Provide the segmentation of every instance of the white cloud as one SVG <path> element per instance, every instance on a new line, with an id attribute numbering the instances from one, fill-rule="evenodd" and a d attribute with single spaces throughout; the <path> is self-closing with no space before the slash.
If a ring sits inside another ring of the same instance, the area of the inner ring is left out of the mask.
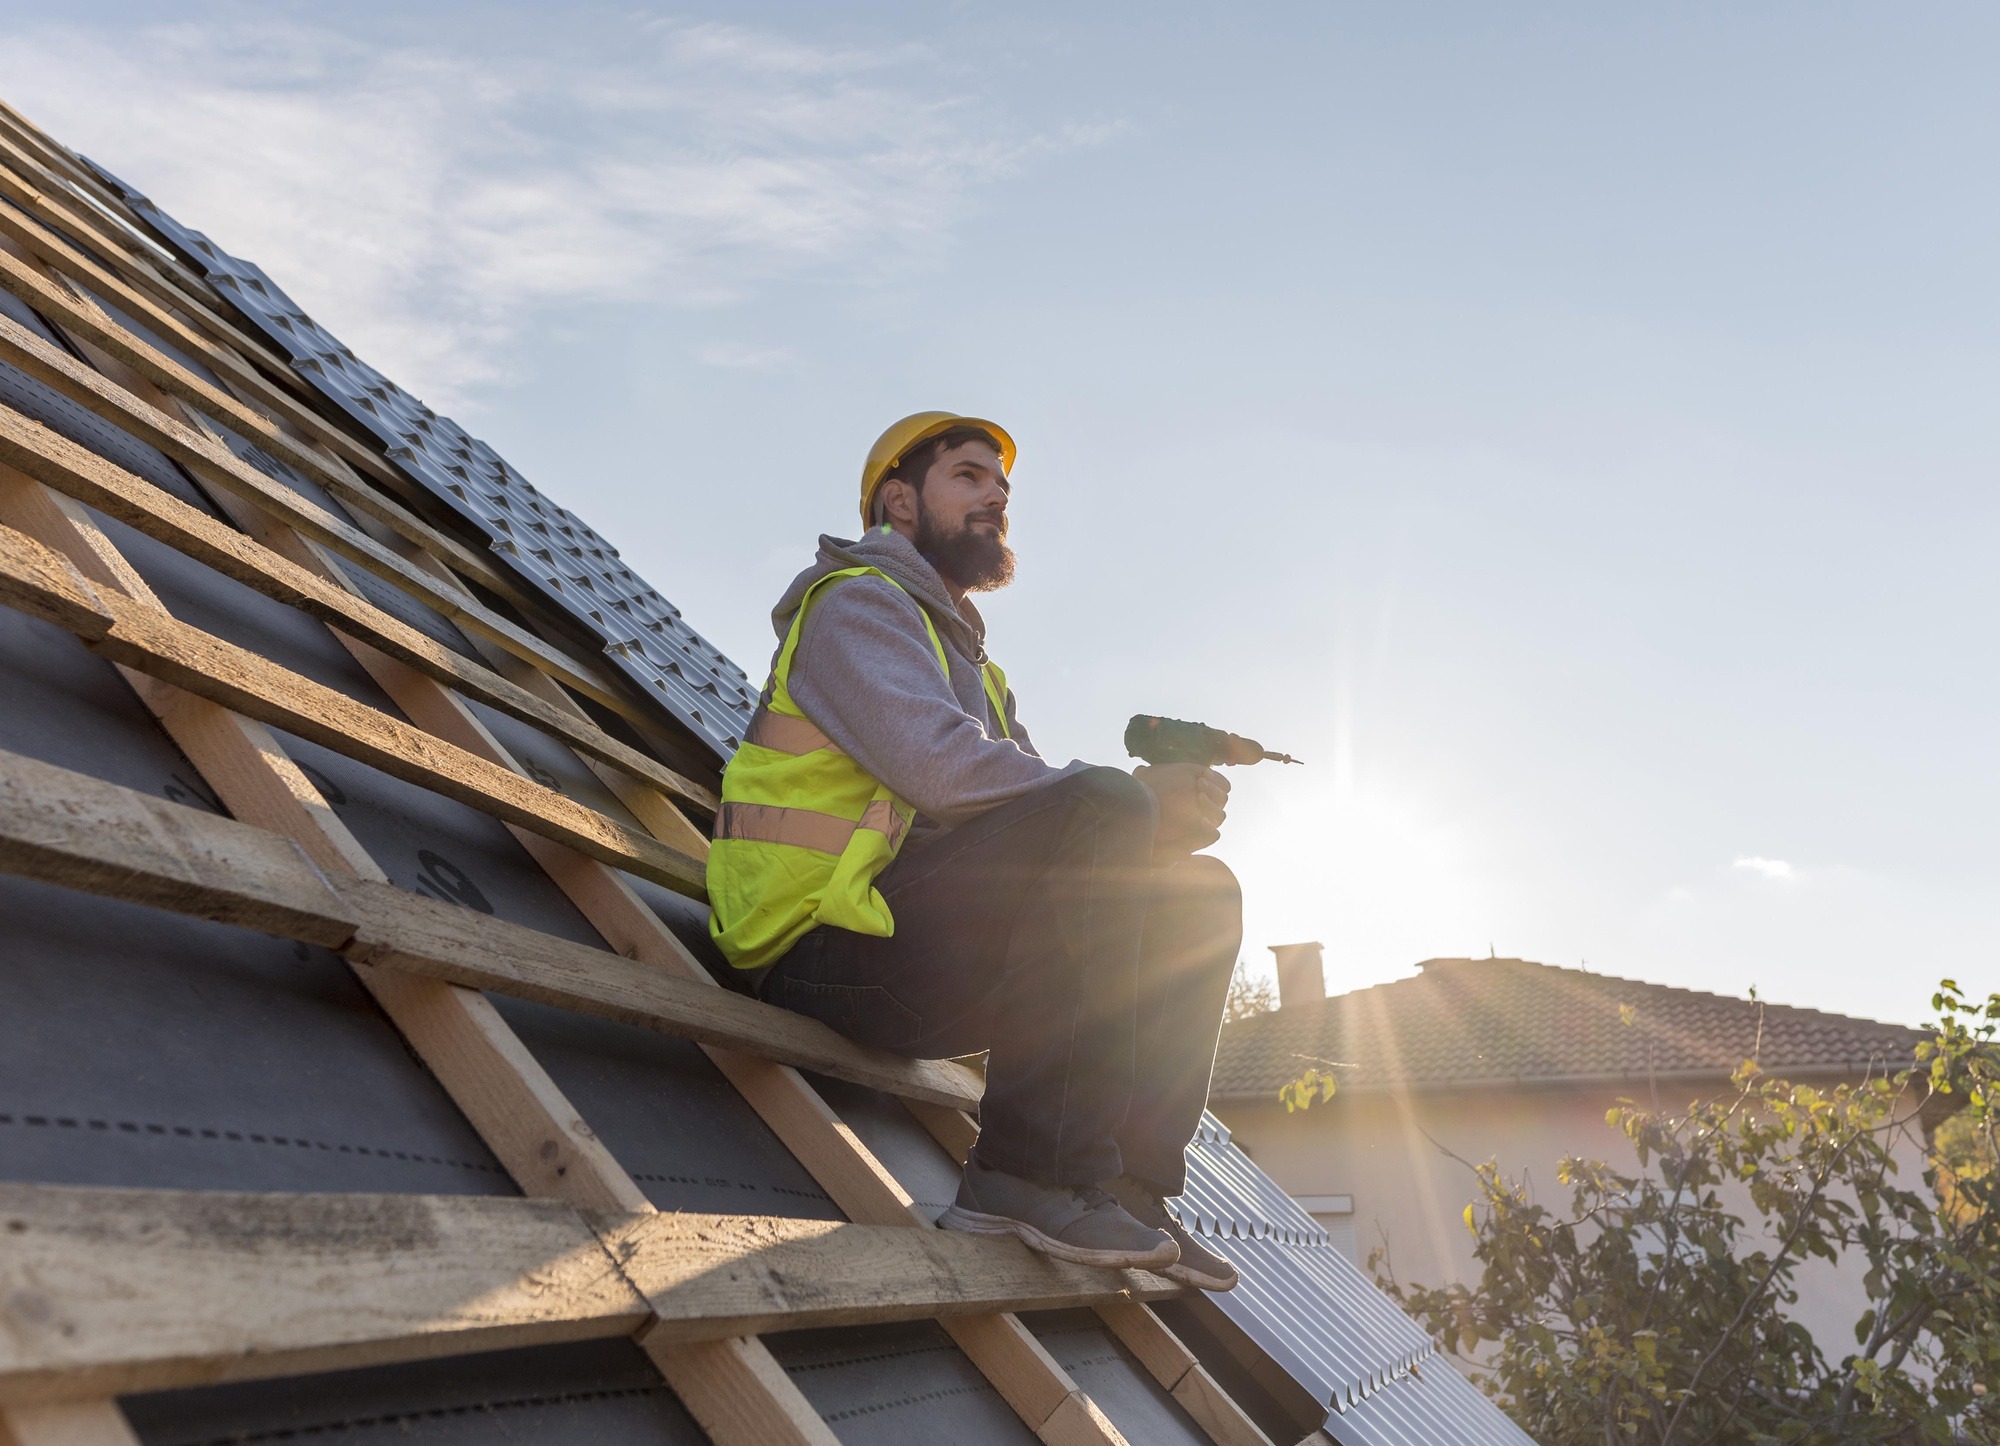
<path id="1" fill-rule="evenodd" d="M 1775 881 L 1788 881 L 1796 879 L 1798 875 L 1793 865 L 1787 861 L 1756 856 L 1740 856 L 1733 861 L 1732 868 Z"/>
<path id="2" fill-rule="evenodd" d="M 1102 143 L 1115 127 L 1025 134 L 952 82 L 936 57 L 913 45 L 872 50 L 814 47 L 739 25 L 632 22 L 622 44 L 577 60 L 517 54 L 483 58 L 376 42 L 240 10 L 218 19 L 111 31 L 63 22 L 0 25 L 0 91 L 55 134 L 149 193 L 173 215 L 270 271 L 303 306 L 384 371 L 438 405 L 505 373 L 525 319 L 541 306 L 644 301 L 698 306 L 730 301 L 776 276 L 838 266 L 866 282 L 935 253 L 969 211 L 972 191 L 1041 152 Z M 775 352 L 753 360 L 708 358 L 713 365 L 773 365 Z"/>

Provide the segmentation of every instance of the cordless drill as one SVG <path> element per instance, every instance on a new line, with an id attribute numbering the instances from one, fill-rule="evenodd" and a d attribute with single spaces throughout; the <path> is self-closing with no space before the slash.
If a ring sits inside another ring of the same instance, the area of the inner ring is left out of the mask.
<path id="1" fill-rule="evenodd" d="M 1285 754 L 1266 750 L 1261 743 L 1203 724 L 1137 714 L 1130 720 L 1123 739 L 1129 754 L 1149 764 L 1193 763 L 1205 766 L 1252 764 L 1267 760 L 1291 764 L 1302 762 Z"/>

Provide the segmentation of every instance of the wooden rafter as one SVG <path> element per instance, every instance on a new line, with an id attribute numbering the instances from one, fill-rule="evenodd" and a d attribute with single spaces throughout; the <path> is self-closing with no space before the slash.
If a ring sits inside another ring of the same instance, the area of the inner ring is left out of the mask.
<path id="1" fill-rule="evenodd" d="M 0 315 L 0 357 L 116 427 L 153 446 L 182 465 L 206 485 L 246 500 L 470 631 L 480 634 L 607 708 L 647 721 L 643 712 L 596 671 L 416 565 L 356 527 L 264 475 L 219 442 L 138 397 L 6 317 Z M 18 260 L 0 248 L 0 278 Z"/>
<path id="2" fill-rule="evenodd" d="M 0 460 L 250 587 L 332 625 L 489 707 L 550 733 L 578 751 L 713 812 L 715 795 L 604 731 L 579 711 L 568 710 L 449 648 L 348 589 L 330 581 L 47 428 L 13 412 L 0 410 Z"/>
<path id="3" fill-rule="evenodd" d="M 599 1211 L 648 1212 L 652 1205 L 482 993 L 438 981 L 357 964 L 357 976 L 524 1192 Z M 236 818 L 290 837 L 328 877 L 388 880 L 264 725 L 138 673 L 124 670 L 138 695 Z M 647 1353 L 717 1446 L 833 1446 L 833 1435 L 759 1342 L 752 1338 L 716 1345 L 655 1347 Z M 158 606 L 157 598 L 77 503 L 23 477 L 16 483 L 0 474 L 0 516 L 62 555 L 93 584 Z M 0 1430 L 45 1433 L 30 1446 L 130 1446 L 130 1434 L 113 1402 L 81 1403 L 50 1416 L 0 1411 Z"/>
<path id="4" fill-rule="evenodd" d="M 1043 1258 L 1010 1240 L 777 1217 L 673 1213 L 587 1215 L 559 1201 L 457 1196 L 220 1192 L 0 1184 L 0 1224 L 9 1242 L 0 1262 L 0 1405 L 37 1407 L 110 1395 L 386 1364 L 514 1347 L 629 1336 L 671 1345 L 717 1342 L 761 1332 L 887 1322 L 1002 1309 L 1052 1309 L 1173 1297 L 1184 1288 L 1149 1273 L 1096 1270 Z"/>
<path id="5" fill-rule="evenodd" d="M 958 1108 L 976 1108 L 982 1082 L 973 1071 L 951 1061 L 913 1060 L 858 1045 L 814 1020 L 742 996 L 701 986 L 632 960 L 367 879 L 325 875 L 293 842 L 274 833 L 18 755 L 0 751 L 0 870 L 90 893 L 246 927 L 342 952 L 357 964 L 495 992 L 704 1043 L 727 1046 L 914 1100 Z"/>

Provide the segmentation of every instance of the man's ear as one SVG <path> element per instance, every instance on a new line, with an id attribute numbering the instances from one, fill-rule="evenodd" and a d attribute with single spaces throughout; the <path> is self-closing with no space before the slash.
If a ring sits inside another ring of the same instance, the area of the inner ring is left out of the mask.
<path id="1" fill-rule="evenodd" d="M 900 479 L 891 479 L 883 484 L 879 496 L 882 515 L 891 523 L 914 528 L 918 515 L 918 490 L 909 483 Z"/>

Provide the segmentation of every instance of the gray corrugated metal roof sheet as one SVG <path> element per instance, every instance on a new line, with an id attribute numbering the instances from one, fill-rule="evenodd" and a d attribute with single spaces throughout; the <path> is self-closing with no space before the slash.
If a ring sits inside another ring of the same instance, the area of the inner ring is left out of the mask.
<path id="1" fill-rule="evenodd" d="M 1217 1308 L 1330 1412 L 1324 1429 L 1344 1446 L 1486 1446 L 1533 1446 L 1530 1438 L 1452 1367 L 1428 1336 L 1331 1244 L 1324 1229 L 1230 1141 L 1228 1128 L 1207 1113 L 1188 1151 L 1188 1187 L 1173 1204 L 1184 1227 L 1217 1240 L 1217 1248 L 1236 1262 L 1244 1275 L 1237 1289 L 1211 1297 Z"/>
<path id="2" fill-rule="evenodd" d="M 311 319 L 260 267 L 229 254 L 202 233 L 182 225 L 143 195 L 92 161 L 96 173 L 163 235 L 287 357 L 306 380 L 379 440 L 402 471 L 479 529 L 491 549 L 557 607 L 588 629 L 617 668 L 726 759 L 739 744 L 757 696 L 743 671 L 690 627 L 673 605 L 622 562 L 615 548 L 575 515 L 548 500 L 487 445 L 383 376 Z"/>

